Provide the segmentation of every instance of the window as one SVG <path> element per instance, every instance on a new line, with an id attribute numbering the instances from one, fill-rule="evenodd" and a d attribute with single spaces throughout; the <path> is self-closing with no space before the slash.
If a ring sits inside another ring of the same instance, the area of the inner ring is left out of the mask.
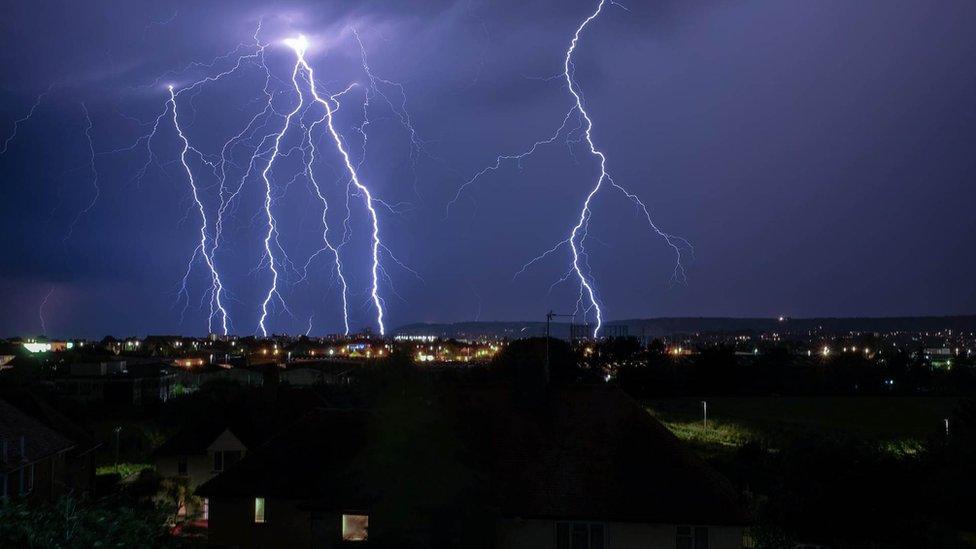
<path id="1" fill-rule="evenodd" d="M 219 450 L 214 452 L 213 457 L 213 472 L 221 472 L 241 459 L 241 451 L 237 450 Z"/>
<path id="2" fill-rule="evenodd" d="M 265 498 L 261 497 L 256 497 L 254 505 L 254 522 L 260 524 L 266 522 L 266 518 L 265 513 L 266 513 Z"/>
<path id="3" fill-rule="evenodd" d="M 556 525 L 556 549 L 603 549 L 606 545 L 606 538 L 605 525 L 602 523 L 582 522 L 558 522 Z"/>
<path id="4" fill-rule="evenodd" d="M 368 536 L 368 523 L 369 519 L 368 515 L 358 515 L 342 514 L 342 541 L 366 541 Z"/>
<path id="5" fill-rule="evenodd" d="M 676 549 L 709 549 L 709 533 L 707 527 L 700 526 L 696 527 L 686 526 L 678 526 L 676 529 Z"/>
<path id="6" fill-rule="evenodd" d="M 202 520 L 203 519 L 205 521 L 209 520 L 209 499 L 207 498 L 203 498 Z"/>
<path id="7" fill-rule="evenodd" d="M 178 475 L 183 476 L 188 476 L 188 460 L 187 456 L 178 456 Z"/>
<path id="8" fill-rule="evenodd" d="M 19 470 L 20 478 L 20 495 L 26 495 L 32 492 L 34 481 L 34 465 L 32 464 Z"/>

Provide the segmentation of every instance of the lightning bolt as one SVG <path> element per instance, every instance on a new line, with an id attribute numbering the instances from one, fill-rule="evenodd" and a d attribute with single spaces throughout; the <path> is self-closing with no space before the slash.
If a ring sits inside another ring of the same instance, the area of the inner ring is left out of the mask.
<path id="1" fill-rule="evenodd" d="M 308 126 L 306 138 L 309 144 L 309 151 L 305 168 L 307 176 L 314 189 L 316 195 L 322 204 L 322 216 L 321 214 L 323 248 L 311 256 L 306 264 L 305 271 L 307 273 L 308 264 L 321 252 L 327 250 L 333 255 L 336 274 L 341 286 L 341 292 L 344 334 L 348 335 L 350 331 L 348 307 L 348 285 L 343 271 L 343 267 L 339 250 L 329 239 L 329 227 L 327 219 L 329 205 L 314 174 L 313 165 L 315 161 L 315 141 L 313 137 L 313 132 L 316 126 L 325 120 L 328 115 L 324 114 Z M 309 323 L 309 333 L 311 330 L 311 317 Z M 332 96 L 333 101 L 337 96 Z"/>
<path id="2" fill-rule="evenodd" d="M 269 269 L 272 274 L 272 281 L 261 307 L 262 312 L 258 325 L 263 336 L 267 337 L 266 321 L 268 316 L 268 306 L 276 296 L 283 307 L 287 312 L 287 305 L 278 291 L 277 285 L 280 274 L 276 265 L 276 259 L 271 244 L 272 238 L 277 238 L 277 223 L 272 211 L 272 187 L 269 175 L 276 159 L 280 153 L 281 140 L 290 127 L 292 119 L 301 109 L 304 105 L 304 97 L 297 79 L 301 68 L 297 61 L 292 72 L 291 80 L 298 97 L 298 102 L 293 109 L 286 115 L 284 123 L 280 131 L 274 137 L 269 159 L 261 173 L 261 178 L 265 186 L 265 196 L 263 206 L 267 224 L 267 229 L 264 240 L 264 257 L 267 261 Z"/>
<path id="3" fill-rule="evenodd" d="M 234 147 L 255 131 L 258 120 L 272 114 L 272 95 L 269 90 L 271 76 L 264 62 L 265 45 L 258 38 L 263 21 L 259 21 L 251 44 L 241 43 L 229 53 L 218 56 L 208 63 L 195 62 L 180 71 L 169 73 L 175 75 L 191 68 L 214 68 L 219 61 L 233 60 L 229 68 L 201 78 L 177 89 L 172 85 L 168 86 L 169 96 L 161 111 L 151 123 L 151 131 L 139 137 L 129 146 L 100 153 L 108 155 L 132 151 L 144 145 L 148 159 L 136 173 L 135 180 L 141 181 L 151 166 L 155 165 L 163 169 L 153 149 L 153 140 L 159 131 L 162 122 L 172 108 L 172 121 L 183 146 L 180 155 L 180 161 L 189 182 L 192 198 L 200 217 L 200 239 L 187 263 L 178 295 L 187 299 L 181 314 L 181 321 L 189 302 L 188 279 L 198 258 L 202 258 L 209 271 L 211 285 L 204 298 L 209 297 L 208 332 L 213 333 L 213 322 L 215 317 L 219 317 L 221 330 L 225 336 L 230 332 L 231 320 L 224 302 L 227 297 L 216 263 L 216 255 L 220 245 L 225 214 L 228 208 L 243 186 L 246 175 L 236 190 L 231 193 L 227 187 L 227 164 Z M 225 142 L 218 157 L 210 158 L 190 144 L 181 126 L 177 111 L 177 100 L 184 94 L 194 94 L 204 86 L 218 81 L 239 71 L 250 63 L 264 70 L 266 78 L 263 92 L 266 98 L 265 108 L 251 119 L 240 132 Z M 219 205 L 212 238 L 208 233 L 210 226 L 206 211 L 199 194 L 199 187 L 187 160 L 191 152 L 198 160 L 211 168 L 219 181 Z"/>
<path id="4" fill-rule="evenodd" d="M 81 104 L 86 121 L 85 134 L 89 151 L 89 166 L 92 176 L 92 185 L 94 189 L 94 193 L 87 206 L 78 212 L 72 221 L 62 242 L 67 242 L 71 237 L 75 228 L 81 217 L 88 214 L 95 205 L 100 195 L 99 176 L 95 162 L 96 154 L 94 148 L 92 135 L 93 123 L 86 105 L 83 101 Z"/>
<path id="5" fill-rule="evenodd" d="M 187 154 L 192 150 L 203 158 L 202 154 L 192 148 L 179 123 L 177 109 L 176 94 L 171 84 L 169 88 L 170 98 L 169 103 L 172 110 L 172 122 L 182 143 L 182 148 L 180 154 L 180 161 L 186 173 L 192 196 L 200 215 L 200 241 L 194 255 L 199 251 L 210 272 L 212 288 L 210 295 L 210 311 L 208 317 L 208 331 L 212 333 L 212 320 L 219 310 L 224 336 L 228 334 L 228 314 L 221 301 L 221 293 L 222 285 L 219 274 L 214 264 L 212 250 L 208 250 L 208 221 L 205 208 L 200 198 L 197 185 L 187 159 Z M 186 281 L 186 277 L 184 277 L 184 288 Z"/>
<path id="6" fill-rule="evenodd" d="M 325 108 L 325 119 L 328 132 L 342 158 L 351 183 L 363 197 L 364 205 L 368 211 L 372 227 L 371 238 L 371 278 L 370 295 L 376 311 L 376 322 L 381 336 L 385 335 L 384 312 L 384 302 L 379 294 L 380 258 L 381 243 L 378 215 L 375 208 L 373 195 L 368 187 L 361 182 L 357 169 L 354 165 L 342 138 L 335 128 L 333 115 L 334 111 L 333 105 L 326 99 L 319 95 L 315 82 L 314 71 L 305 58 L 308 43 L 304 36 L 293 39 L 289 39 L 284 42 L 296 52 L 296 62 L 293 79 L 297 88 L 297 75 L 300 69 L 304 70 L 313 100 Z"/>
<path id="7" fill-rule="evenodd" d="M 53 285 L 45 295 L 40 304 L 38 310 L 38 315 L 42 331 L 42 335 L 47 335 L 47 331 L 46 320 L 44 314 L 44 310 L 49 300 L 55 289 Z"/>
<path id="8" fill-rule="evenodd" d="M 48 95 L 53 87 L 52 83 L 48 88 L 48 89 L 38 95 L 26 115 L 14 121 L 12 132 L 4 141 L 2 147 L 0 147 L 0 156 L 5 155 L 11 142 L 16 138 L 19 129 L 21 125 L 31 119 L 36 109 L 37 109 L 44 97 Z"/>
<path id="9" fill-rule="evenodd" d="M 584 322 L 591 310 L 596 318 L 592 336 L 597 338 L 603 324 L 603 311 L 600 305 L 585 245 L 592 216 L 592 203 L 605 184 L 620 192 L 638 207 L 646 219 L 651 230 L 663 239 L 675 254 L 675 265 L 672 275 L 672 283 L 687 281 L 683 258 L 686 253 L 695 253 L 692 245 L 686 240 L 661 230 L 654 221 L 646 204 L 635 194 L 616 182 L 608 172 L 606 155 L 595 144 L 592 138 L 593 122 L 585 107 L 585 101 L 574 79 L 575 69 L 573 58 L 582 33 L 591 22 L 600 16 L 608 0 L 600 0 L 595 10 L 578 25 L 565 53 L 562 72 L 554 77 L 564 80 L 574 103 L 554 133 L 518 153 L 497 156 L 494 162 L 461 184 L 452 200 L 447 203 L 447 214 L 468 187 L 487 174 L 499 170 L 506 162 L 514 162 L 520 170 L 522 161 L 536 152 L 540 147 L 554 143 L 566 131 L 566 143 L 572 152 L 572 145 L 585 142 L 590 155 L 598 159 L 599 175 L 582 202 L 578 217 L 567 237 L 523 265 L 513 278 L 517 278 L 529 268 L 567 245 L 571 251 L 571 268 L 549 288 L 575 277 L 579 283 L 579 291 L 574 316 L 582 311 Z M 580 123 L 574 128 L 567 130 L 575 114 Z M 608 3 L 629 11 L 626 7 L 612 0 Z M 575 132 L 581 132 L 578 138 L 572 138 Z"/>

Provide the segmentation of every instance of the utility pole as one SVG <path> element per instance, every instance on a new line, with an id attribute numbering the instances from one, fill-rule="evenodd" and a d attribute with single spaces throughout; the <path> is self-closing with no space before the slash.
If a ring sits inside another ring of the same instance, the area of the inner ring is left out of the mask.
<path id="1" fill-rule="evenodd" d="M 549 379 L 550 365 L 550 354 L 551 322 L 554 317 L 566 317 L 575 318 L 575 314 L 571 315 L 567 314 L 558 314 L 551 310 L 546 315 L 546 335 L 545 358 L 545 376 L 547 383 Z"/>

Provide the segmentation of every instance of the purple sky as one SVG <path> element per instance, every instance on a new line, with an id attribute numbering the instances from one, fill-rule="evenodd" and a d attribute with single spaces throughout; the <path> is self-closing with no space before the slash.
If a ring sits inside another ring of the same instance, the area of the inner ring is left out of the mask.
<path id="1" fill-rule="evenodd" d="M 542 319 L 546 310 L 572 311 L 579 289 L 572 279 L 550 288 L 570 267 L 569 249 L 563 247 L 512 280 L 522 265 L 567 237 L 598 171 L 595 157 L 561 137 L 518 165 L 506 162 L 468 187 L 446 216 L 459 185 L 503 154 L 518 153 L 554 132 L 573 102 L 558 74 L 575 27 L 595 8 L 595 2 L 62 2 L 14 0 L 0 24 L 0 140 L 6 140 L 43 90 L 50 88 L 0 157 L 5 258 L 0 269 L 0 335 L 41 333 L 41 312 L 50 336 L 89 336 L 179 332 L 199 335 L 207 331 L 207 268 L 199 261 L 191 270 L 187 295 L 179 295 L 181 279 L 199 238 L 199 218 L 179 158 L 181 144 L 167 115 L 151 145 L 156 161 L 137 179 L 149 156 L 144 144 L 127 151 L 165 107 L 168 83 L 178 88 L 231 67 L 235 57 L 200 66 L 250 40 L 260 19 L 278 109 L 287 112 L 294 55 L 280 40 L 304 32 L 313 43 L 308 58 L 323 89 L 334 93 L 365 78 L 352 28 L 360 32 L 374 75 L 403 84 L 406 109 L 426 154 L 418 154 L 395 112 L 373 96 L 362 180 L 400 213 L 379 210 L 384 244 L 413 274 L 383 255 L 387 275 L 380 285 L 389 327 L 417 321 Z M 675 255 L 625 196 L 607 190 L 596 196 L 586 249 L 604 317 L 963 314 L 976 312 L 976 215 L 976 4 L 970 1 L 661 1 L 610 4 L 580 37 L 574 74 L 594 123 L 592 135 L 616 180 L 641 196 L 661 228 L 694 244 L 685 284 L 670 284 Z M 295 265 L 284 265 L 281 293 L 291 312 L 275 307 L 266 321 L 270 331 L 328 333 L 342 329 L 340 296 L 330 258 L 312 261 L 306 280 L 298 272 L 320 243 L 321 205 L 311 191 L 296 154 L 277 161 L 271 178 L 281 247 Z M 252 174 L 235 204 L 216 261 L 223 277 L 234 333 L 254 334 L 270 278 L 261 256 L 263 182 Z M 265 75 L 252 65 L 179 101 L 180 116 L 191 145 L 211 156 L 257 112 Z M 345 262 L 350 284 L 350 319 L 354 330 L 375 323 L 369 291 L 368 227 L 358 198 L 353 197 Z M 321 158 L 315 169 L 330 201 L 330 226 L 341 232 L 345 186 L 340 159 L 319 131 Z M 335 123 L 358 164 L 362 157 L 363 85 L 345 95 Z M 203 163 L 193 164 L 209 216 L 217 209 L 216 179 Z M 82 213 L 94 195 L 83 102 L 89 111 L 100 195 L 92 210 Z M 228 171 L 238 183 L 252 151 L 243 144 Z M 393 86 L 382 85 L 395 105 L 402 100 Z M 284 138 L 285 149 L 298 144 L 297 132 Z"/>

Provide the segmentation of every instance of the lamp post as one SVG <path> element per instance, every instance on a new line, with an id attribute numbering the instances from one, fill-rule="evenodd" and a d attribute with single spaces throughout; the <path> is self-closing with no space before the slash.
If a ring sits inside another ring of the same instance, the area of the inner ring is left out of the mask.
<path id="1" fill-rule="evenodd" d="M 707 418 L 707 402 L 703 400 L 702 402 L 703 412 L 703 419 L 704 429 L 708 429 Z"/>

